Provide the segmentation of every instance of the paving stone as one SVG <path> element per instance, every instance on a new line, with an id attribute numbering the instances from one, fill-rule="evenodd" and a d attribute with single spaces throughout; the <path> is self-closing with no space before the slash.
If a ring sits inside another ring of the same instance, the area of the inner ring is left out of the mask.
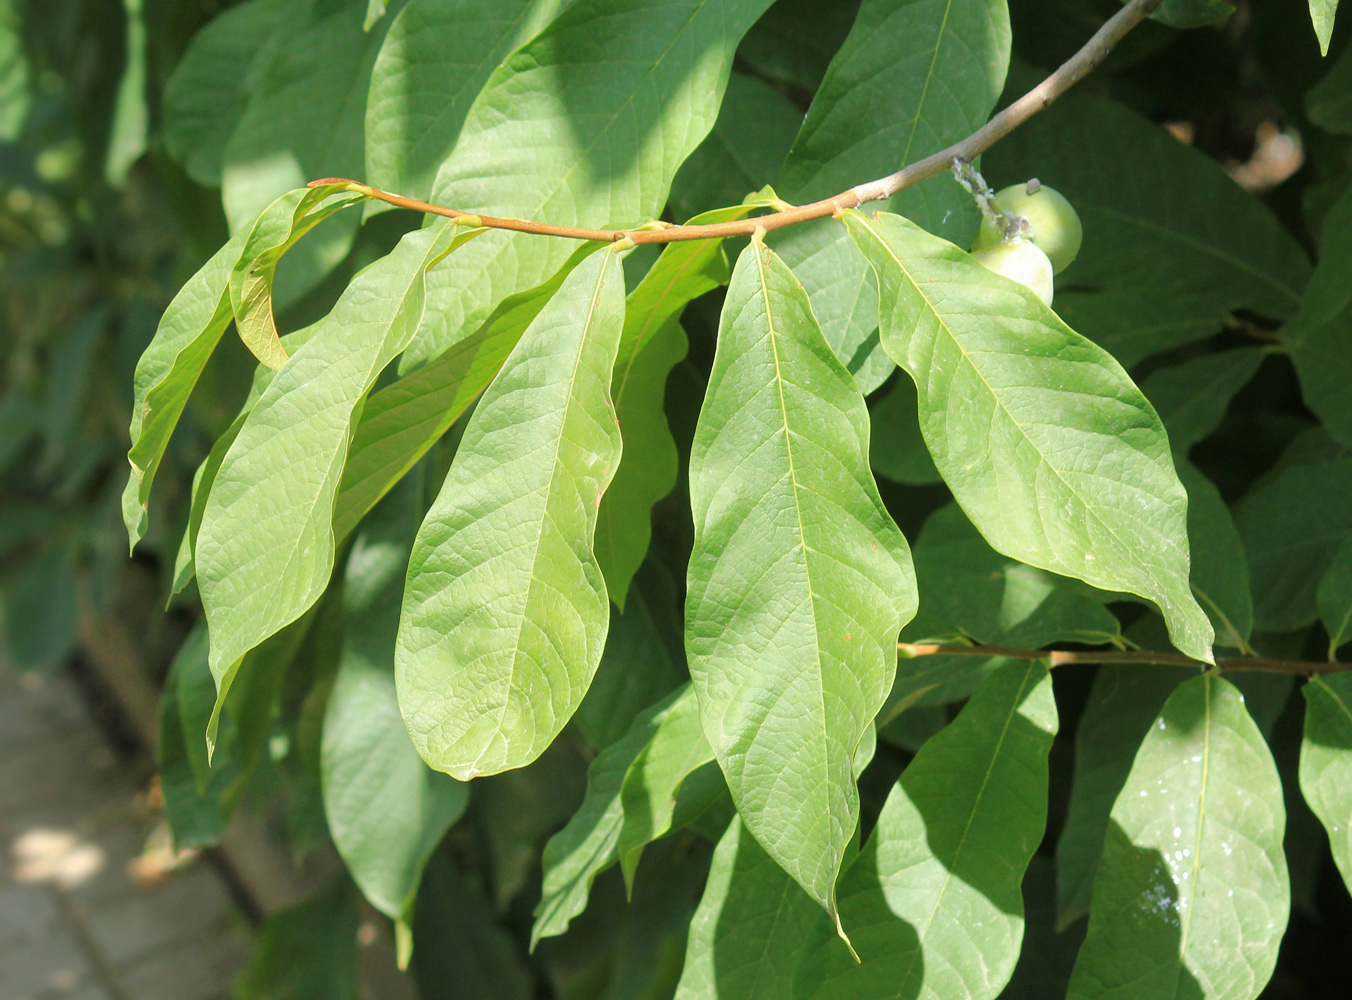
<path id="1" fill-rule="evenodd" d="M 0 1000 L 34 1000 L 60 990 L 71 991 L 90 982 L 90 969 L 73 935 L 65 928 L 57 928 L 48 934 L 0 951 Z"/>
<path id="2" fill-rule="evenodd" d="M 122 965 L 148 953 L 180 942 L 205 939 L 228 927 L 233 917 L 233 906 L 214 871 L 203 865 L 172 878 L 152 889 L 108 904 L 82 907 L 82 914 L 91 935 L 101 952 L 111 964 Z"/>
<path id="3" fill-rule="evenodd" d="M 242 930 L 201 941 L 184 944 L 167 952 L 152 955 L 124 970 L 118 969 L 125 993 L 136 1000 L 227 1000 L 233 980 L 244 967 L 249 951 L 249 938 Z"/>
<path id="4" fill-rule="evenodd" d="M 35 1000 L 114 1000 L 113 995 L 103 986 L 96 983 L 88 983 L 76 987 L 72 990 L 65 990 L 61 989 L 45 992 L 39 995 Z"/>
<path id="5" fill-rule="evenodd" d="M 126 776 L 120 773 L 116 760 L 95 733 L 86 731 L 60 736 L 51 736 L 0 752 L 0 815 L 31 804 L 58 798 L 86 804 L 91 810 L 120 795 L 125 795 L 128 787 Z"/>

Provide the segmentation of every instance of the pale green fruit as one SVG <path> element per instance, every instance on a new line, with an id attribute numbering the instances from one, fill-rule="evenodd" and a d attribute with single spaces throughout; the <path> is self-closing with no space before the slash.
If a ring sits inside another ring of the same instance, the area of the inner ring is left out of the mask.
<path id="1" fill-rule="evenodd" d="M 972 258 L 990 270 L 1018 282 L 1033 291 L 1048 307 L 1053 303 L 1054 275 L 1053 266 L 1047 255 L 1036 245 L 1026 240 L 1019 239 L 1011 242 L 1002 242 L 982 250 L 973 251 Z"/>
<path id="2" fill-rule="evenodd" d="M 1050 258 L 1055 273 L 1060 273 L 1074 260 L 1082 244 L 1083 230 L 1078 214 L 1068 200 L 1053 188 L 1031 181 L 1026 184 L 1017 184 L 1003 189 L 994 196 L 994 205 L 998 211 L 1011 213 L 1027 219 L 1032 230 L 1031 239 Z M 988 219 L 984 219 L 972 249 L 978 251 L 998 244 L 1005 237 L 998 227 Z"/>

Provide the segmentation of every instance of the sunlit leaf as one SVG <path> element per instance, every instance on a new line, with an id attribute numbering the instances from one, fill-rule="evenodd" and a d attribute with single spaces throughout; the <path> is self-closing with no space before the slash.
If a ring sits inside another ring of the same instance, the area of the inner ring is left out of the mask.
<path id="1" fill-rule="evenodd" d="M 1342 673 L 1311 679 L 1303 688 L 1306 704 L 1306 719 L 1300 758 L 1299 775 L 1300 787 L 1306 801 L 1322 823 L 1328 835 L 1334 859 L 1345 882 L 1352 887 L 1352 675 Z"/>

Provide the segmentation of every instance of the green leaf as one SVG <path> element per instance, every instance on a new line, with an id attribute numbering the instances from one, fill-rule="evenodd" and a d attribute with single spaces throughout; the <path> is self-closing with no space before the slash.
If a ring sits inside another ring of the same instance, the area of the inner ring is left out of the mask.
<path id="1" fill-rule="evenodd" d="M 1310 88 L 1305 97 L 1305 108 L 1308 116 L 1312 122 L 1327 131 L 1338 134 L 1352 133 L 1352 50 L 1345 50 L 1327 73 L 1315 86 Z"/>
<path id="2" fill-rule="evenodd" d="M 266 920 L 246 970 L 236 980 L 233 996 L 238 1000 L 358 1000 L 362 993 L 359 975 L 360 958 L 356 939 L 360 921 L 356 895 L 345 878 L 335 881 L 300 904 L 274 913 Z"/>
<path id="3" fill-rule="evenodd" d="M 1219 332 L 1229 316 L 1226 309 L 1199 295 L 1175 294 L 1164 296 L 1156 295 L 1148 284 L 1087 291 L 1072 287 L 1056 290 L 1055 310 L 1069 326 L 1108 350 L 1124 367 L 1130 369 L 1145 358 L 1210 337 Z"/>
<path id="4" fill-rule="evenodd" d="M 295 190 L 273 202 L 256 220 L 245 241 L 230 278 L 230 301 L 240 338 L 255 357 L 270 369 L 280 369 L 288 356 L 281 343 L 273 313 L 273 283 L 277 266 L 283 256 L 307 233 L 325 219 L 346 208 L 365 200 L 363 196 L 351 194 L 329 201 L 330 197 L 344 194 L 348 190 L 344 184 L 328 184 Z"/>
<path id="5" fill-rule="evenodd" d="M 757 239 L 740 254 L 725 301 L 714 363 L 690 457 L 690 490 L 696 537 L 688 571 L 685 644 L 705 730 L 748 831 L 834 917 L 834 886 L 844 852 L 858 819 L 858 793 L 850 770 L 856 749 L 886 697 L 895 667 L 895 638 L 915 609 L 915 585 L 907 544 L 883 506 L 868 468 L 868 413 L 854 380 L 832 352 L 814 318 L 807 296 L 786 266 Z"/>
<path id="6" fill-rule="evenodd" d="M 363 25 L 364 30 L 369 31 L 379 20 L 385 16 L 387 8 L 387 0 L 368 0 L 366 16 Z"/>
<path id="7" fill-rule="evenodd" d="M 1301 386 L 1302 395 L 1306 404 L 1321 420 L 1328 433 L 1345 446 L 1352 446 L 1352 402 L 1347 391 L 1348 380 L 1352 378 L 1352 305 L 1325 323 L 1307 323 L 1304 312 L 1283 331 Z M 1348 257 L 1348 265 L 1352 267 L 1352 256 Z"/>
<path id="8" fill-rule="evenodd" d="M 1316 596 L 1319 613 L 1329 637 L 1329 660 L 1335 660 L 1338 648 L 1352 640 L 1352 536 L 1344 539 L 1319 583 Z"/>
<path id="9" fill-rule="evenodd" d="M 686 778 L 713 760 L 714 756 L 700 726 L 699 707 L 692 688 L 686 687 L 684 693 L 671 703 L 651 738 L 631 763 L 624 777 L 620 792 L 623 821 L 618 839 L 617 849 L 627 889 L 632 893 L 635 873 L 644 847 L 671 829 L 678 794 Z"/>
<path id="10" fill-rule="evenodd" d="M 78 624 L 77 587 L 75 556 L 69 544 L 56 540 L 47 543 L 10 578 L 0 582 L 0 647 L 10 667 L 21 672 L 49 673 L 59 668 L 75 648 Z"/>
<path id="11" fill-rule="evenodd" d="M 663 407 L 666 380 L 673 366 L 686 355 L 687 341 L 678 319 L 688 302 L 727 283 L 730 272 L 721 239 L 669 243 L 627 299 L 624 331 L 620 342 L 611 390 L 619 423 L 628 446 L 598 514 L 595 550 L 613 602 L 623 612 L 631 579 L 649 547 L 651 506 L 669 493 L 677 481 L 678 456 Z M 741 205 L 709 211 L 690 220 L 693 225 L 734 221 L 769 203 L 764 197 L 751 197 Z"/>
<path id="12" fill-rule="evenodd" d="M 154 336 L 137 363 L 130 431 L 131 447 L 128 456 L 132 471 L 122 498 L 123 517 L 132 549 L 143 536 L 148 525 L 149 492 L 171 435 L 202 370 L 232 318 L 228 289 L 231 274 L 245 243 L 243 233 L 224 245 L 183 287 L 166 308 Z"/>
<path id="13" fill-rule="evenodd" d="M 1299 765 L 1299 782 L 1305 800 L 1320 820 L 1328 834 L 1334 859 L 1345 882 L 1352 888 L 1352 801 L 1348 801 L 1352 793 L 1352 675 L 1340 673 L 1324 677 L 1314 676 L 1303 688 L 1306 704 L 1306 718 Z"/>
<path id="14" fill-rule="evenodd" d="M 566 225 L 596 226 L 637 225 L 659 216 L 676 170 L 714 125 L 737 42 L 770 0 L 577 0 L 493 72 L 468 114 L 454 150 L 438 173 L 431 200 L 467 210 Z M 489 236 L 437 277 L 430 296 L 429 322 L 400 365 L 405 372 L 435 357 L 479 323 L 501 298 L 539 283 L 556 270 L 570 250 L 564 241 L 500 232 Z"/>
<path id="15" fill-rule="evenodd" d="M 1186 682 L 1171 695 L 1145 737 L 1114 806 L 1096 876 L 1088 930 L 1071 979 L 1069 1000 L 1103 997 L 1208 997 L 1250 1000 L 1259 994 L 1272 972 L 1289 911 L 1289 885 L 1282 843 L 1285 815 L 1280 780 L 1266 744 L 1235 687 L 1211 671 Z"/>
<path id="16" fill-rule="evenodd" d="M 1346 310 L 1352 302 L 1352 288 L 1348 287 L 1346 276 L 1352 264 L 1352 187 L 1348 187 L 1327 210 L 1320 226 L 1319 255 L 1317 264 L 1305 290 L 1300 319 L 1300 323 L 1317 325 L 1328 321 Z"/>
<path id="17" fill-rule="evenodd" d="M 917 382 L 922 431 L 937 468 L 968 515 L 994 549 L 1030 565 L 1079 579 L 1103 590 L 1132 592 L 1155 602 L 1163 609 L 1174 644 L 1190 656 L 1210 660 L 1213 631 L 1189 589 L 1185 493 L 1174 472 L 1163 427 L 1148 402 L 1111 357 L 1067 327 L 1026 288 L 981 268 L 967 254 L 900 217 L 883 214 L 870 218 L 850 211 L 845 222 L 879 277 L 883 347 Z"/>
<path id="18" fill-rule="evenodd" d="M 1253 628 L 1254 609 L 1248 564 L 1242 539 L 1229 510 L 1216 487 L 1189 462 L 1177 458 L 1176 467 L 1189 496 L 1188 533 L 1193 557 L 1190 576 L 1192 590 L 1213 624 L 1217 644 L 1250 653 L 1248 642 Z"/>
<path id="19" fill-rule="evenodd" d="M 12 8 L 6 7 L 0 15 L 0 68 L 0 120 L 0 138 L 13 143 L 21 138 L 32 104 L 31 77 L 32 71 L 26 55 L 20 17 Z"/>
<path id="20" fill-rule="evenodd" d="M 293 0 L 250 0 L 220 13 L 197 32 L 166 83 L 162 103 L 164 144 L 169 155 L 182 164 L 189 177 L 205 187 L 220 187 L 222 179 L 222 160 L 225 147 L 282 39 L 280 30 L 299 5 Z"/>
<path id="21" fill-rule="evenodd" d="M 1327 56 L 1330 42 L 1333 32 L 1335 15 L 1338 5 L 1338 0 L 1309 0 L 1309 8 L 1315 32 L 1319 42 L 1321 55 Z"/>
<path id="22" fill-rule="evenodd" d="M 748 32 L 738 50 L 738 56 L 764 78 L 800 89 L 810 95 L 819 88 L 831 61 L 849 33 L 860 7 L 860 0 L 842 0 L 826 5 L 814 0 L 779 0 Z"/>
<path id="23" fill-rule="evenodd" d="M 366 174 L 370 184 L 422 201 L 430 197 L 435 175 L 454 147 L 472 102 L 505 56 L 540 32 L 568 2 L 563 0 L 413 0 L 394 18 L 375 63 L 366 110 Z"/>
<path id="24" fill-rule="evenodd" d="M 578 707 L 599 663 L 608 625 L 609 599 L 592 547 L 599 501 L 619 465 L 621 442 L 608 387 L 623 326 L 623 282 L 616 253 L 609 250 L 580 263 L 526 331 L 474 411 L 439 496 L 423 524 L 410 561 L 396 660 L 401 708 L 415 745 L 427 763 L 462 780 L 526 765 L 545 749 Z"/>
<path id="25" fill-rule="evenodd" d="M 799 203 L 826 198 L 873 178 L 884 176 L 960 140 L 985 123 L 1004 85 L 1012 37 L 1005 0 L 865 0 L 849 35 L 832 62 L 784 165 L 779 188 L 786 199 Z M 826 221 L 793 227 L 773 243 L 807 290 L 830 344 L 867 394 L 884 381 L 893 366 L 873 338 L 877 325 L 877 304 L 866 266 L 840 227 Z M 976 211 L 970 195 L 943 174 L 895 194 L 886 206 L 930 231 L 965 245 L 976 232 Z"/>
<path id="26" fill-rule="evenodd" d="M 1056 846 L 1057 886 L 1057 926 L 1062 930 L 1089 911 L 1094 882 L 1113 806 L 1128 778 L 1137 751 L 1170 695 L 1182 682 L 1196 675 L 1193 670 L 1162 665 L 1101 665 L 1076 730 L 1074 770 L 1065 822 Z"/>
<path id="27" fill-rule="evenodd" d="M 142 11 L 143 0 L 121 0 L 125 16 L 123 64 L 113 104 L 104 159 L 104 180 L 115 189 L 120 189 L 126 182 L 130 169 L 145 151 L 150 113 L 147 105 L 146 84 L 146 55 L 147 41 L 146 22 Z"/>
<path id="28" fill-rule="evenodd" d="M 223 202 L 232 233 L 240 231 L 276 197 L 320 177 L 360 178 L 363 171 L 365 105 L 373 64 L 389 22 L 384 21 L 371 33 L 363 31 L 364 5 L 357 0 L 337 4 L 310 4 L 288 12 L 274 52 L 224 150 L 221 182 Z M 286 300 L 292 300 L 313 286 L 348 254 L 360 222 L 357 213 L 346 213 L 324 226 L 290 256 Z"/>
<path id="29" fill-rule="evenodd" d="M 1004 185 L 1036 177 L 1067 196 L 1083 222 L 1084 242 L 1080 255 L 1058 280 L 1060 284 L 1123 294 L 1134 288 L 1140 319 L 1152 324 L 1173 318 L 1179 297 L 1195 298 L 1226 309 L 1244 307 L 1281 319 L 1295 312 L 1310 271 L 1306 254 L 1265 205 L 1236 184 L 1215 160 L 1114 101 L 1090 94 L 1070 94 L 992 148 L 984 162 L 987 177 Z M 1077 326 L 1096 339 L 1095 329 Z"/>
<path id="30" fill-rule="evenodd" d="M 222 463 L 204 509 L 195 551 L 197 578 L 211 632 L 211 666 L 223 699 L 238 658 L 312 607 L 328 583 L 336 551 L 330 513 L 362 399 L 380 373 L 407 343 L 420 321 L 424 305 L 425 271 L 475 232 L 461 233 L 446 224 L 406 234 L 395 251 L 356 276 L 314 335 L 274 377 L 249 415 Z"/>
<path id="31" fill-rule="evenodd" d="M 1222 0 L 1165 0 L 1152 14 L 1152 18 L 1171 27 L 1184 29 L 1197 28 L 1213 23 L 1234 13 L 1236 8 Z"/>
<path id="32" fill-rule="evenodd" d="M 987 644 L 1036 648 L 1058 641 L 1073 641 L 1092 645 L 1120 641 L 1119 622 L 1100 602 L 1084 594 L 1075 583 L 1001 556 L 988 545 L 957 504 L 948 504 L 928 518 L 913 551 L 920 598 L 919 610 L 902 635 L 909 640 L 966 636 Z"/>
<path id="33" fill-rule="evenodd" d="M 1249 382 L 1257 371 L 1265 355 L 1263 347 L 1237 349 L 1198 357 L 1178 365 L 1157 370 L 1141 383 L 1141 389 L 1164 423 L 1172 448 L 1176 454 L 1183 455 L 1198 441 L 1208 436 L 1219 426 L 1234 395 Z"/>
<path id="34" fill-rule="evenodd" d="M 712 131 L 685 161 L 673 179 L 669 207 L 675 219 L 686 219 L 722 205 L 735 205 L 752 192 L 774 184 L 802 120 L 802 113 L 787 97 L 764 80 L 735 71 L 730 75 L 725 96 Z"/>
<path id="35" fill-rule="evenodd" d="M 538 286 L 505 299 L 474 334 L 458 342 L 435 361 L 373 394 L 367 401 L 354 434 L 334 508 L 334 537 L 345 539 L 376 502 L 441 438 L 488 386 L 519 339 L 575 267 L 602 244 L 583 243 L 553 276 Z"/>
<path id="36" fill-rule="evenodd" d="M 681 596 L 669 570 L 659 562 L 647 559 L 636 574 L 624 612 L 612 611 L 606 643 L 598 670 L 573 720 L 590 743 L 603 749 L 623 737 L 640 711 L 659 700 L 688 678 L 684 654 Z"/>
<path id="37" fill-rule="evenodd" d="M 345 612 L 342 654 L 324 715 L 321 767 L 325 811 L 335 847 L 371 905 L 406 927 L 411 924 L 415 897 L 424 865 L 449 827 L 462 814 L 469 798 L 469 787 L 426 767 L 411 743 L 399 711 L 394 678 L 394 650 L 407 560 L 422 512 L 421 478 L 412 476 L 371 513 L 349 554 L 342 593 Z"/>
<path id="38" fill-rule="evenodd" d="M 871 408 L 870 464 L 876 473 L 894 481 L 908 485 L 921 486 L 939 483 L 941 479 L 924 443 L 918 420 L 918 406 L 914 382 L 906 376 L 893 380 L 893 389 Z"/>
<path id="39" fill-rule="evenodd" d="M 985 681 L 955 720 L 920 749 L 889 795 L 872 836 L 840 882 L 841 915 L 863 962 L 855 963 L 840 942 L 820 932 L 803 951 L 796 976 L 797 996 L 858 1000 L 963 997 L 992 1000 L 1013 974 L 1024 930 L 1020 883 L 1045 829 L 1048 779 L 1047 758 L 1059 723 L 1046 663 L 1022 662 L 1003 667 Z"/>
<path id="40" fill-rule="evenodd" d="M 1312 623 L 1318 615 L 1316 591 L 1321 578 L 1328 569 L 1338 548 L 1352 532 L 1352 457 L 1287 466 L 1251 489 L 1235 506 L 1235 521 L 1247 551 L 1254 598 L 1254 624 L 1257 629 L 1275 632 L 1292 631 Z"/>

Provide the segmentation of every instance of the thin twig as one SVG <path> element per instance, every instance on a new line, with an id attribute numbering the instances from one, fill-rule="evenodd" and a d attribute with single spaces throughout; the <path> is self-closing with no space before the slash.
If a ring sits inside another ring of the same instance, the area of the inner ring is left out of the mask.
<path id="1" fill-rule="evenodd" d="M 910 658 L 937 655 L 995 657 L 1023 660 L 1049 659 L 1051 666 L 1123 663 L 1173 665 L 1209 669 L 1211 665 L 1179 653 L 1144 650 L 1073 651 L 1028 649 L 976 644 L 918 643 L 897 643 L 898 651 Z M 1308 677 L 1331 674 L 1352 669 L 1352 663 L 1290 660 L 1245 656 L 1216 659 L 1216 667 L 1222 671 L 1233 670 L 1262 671 L 1302 675 Z"/>
<path id="2" fill-rule="evenodd" d="M 341 177 L 311 181 L 310 185 L 347 184 L 348 189 L 399 207 L 460 220 L 463 224 L 573 239 L 612 242 L 629 237 L 636 243 L 661 243 L 752 235 L 757 227 L 774 230 L 841 213 L 870 201 L 883 199 L 949 169 L 954 160 L 972 160 L 1050 104 L 1099 65 L 1124 36 L 1162 4 L 1163 0 L 1132 0 L 1100 28 L 1088 42 L 1049 77 L 960 142 L 885 177 L 856 186 L 832 197 L 803 206 L 785 208 L 777 214 L 725 223 L 697 225 L 667 225 L 627 230 L 588 229 L 481 215 L 407 198 Z"/>

